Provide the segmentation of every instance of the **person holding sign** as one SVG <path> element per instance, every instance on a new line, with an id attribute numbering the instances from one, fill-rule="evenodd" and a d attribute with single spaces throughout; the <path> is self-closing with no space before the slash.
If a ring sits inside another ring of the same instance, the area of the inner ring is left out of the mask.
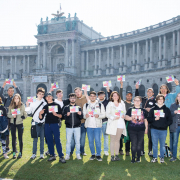
<path id="1" fill-rule="evenodd" d="M 16 157 L 16 127 L 18 130 L 18 138 L 19 142 L 20 150 L 19 154 L 17 158 L 20 158 L 22 157 L 23 143 L 23 131 L 24 129 L 23 124 L 23 120 L 27 118 L 27 113 L 26 113 L 24 104 L 21 101 L 21 96 L 19 94 L 15 94 L 13 98 L 9 107 L 8 115 L 7 115 L 10 119 L 11 133 L 12 139 L 13 155 L 13 159 L 15 159 Z"/>
<path id="2" fill-rule="evenodd" d="M 165 99 L 164 95 L 160 94 L 156 96 L 156 103 L 155 105 L 150 111 L 147 119 L 150 124 L 151 122 L 151 132 L 153 147 L 153 160 L 152 158 L 151 162 L 157 162 L 158 146 L 158 140 L 160 143 L 160 162 L 163 163 L 164 163 L 164 152 L 165 142 L 167 134 L 167 127 L 171 125 L 172 123 L 172 118 L 170 109 L 164 104 L 165 100 Z"/>
<path id="3" fill-rule="evenodd" d="M 76 148 L 76 156 L 79 161 L 81 159 L 80 152 L 80 143 L 81 125 L 81 120 L 83 117 L 82 111 L 80 107 L 76 105 L 76 97 L 75 93 L 71 93 L 70 95 L 69 93 L 69 98 L 70 104 L 66 106 L 65 107 L 63 111 L 63 115 L 65 119 L 66 129 L 66 153 L 65 160 L 69 160 L 70 159 L 71 145 L 72 137 L 74 136 Z"/>
<path id="4" fill-rule="evenodd" d="M 106 109 L 106 116 L 108 119 L 107 127 L 106 132 L 108 134 L 110 134 L 110 145 L 111 157 L 111 161 L 118 161 L 120 160 L 119 156 L 120 140 L 122 133 L 125 137 L 126 135 L 126 128 L 124 119 L 126 111 L 125 105 L 117 91 L 113 91 L 110 96 L 110 101 L 107 106 Z M 114 155 L 115 153 L 115 157 Z"/>
<path id="5" fill-rule="evenodd" d="M 176 161 L 177 157 L 177 148 L 179 136 L 180 130 L 180 93 L 178 93 L 176 98 L 175 103 L 173 103 L 170 107 L 171 114 L 173 119 L 173 123 L 170 126 L 170 135 L 173 134 L 172 136 L 174 137 L 172 141 L 172 143 L 173 149 L 171 150 L 172 154 L 172 158 L 170 160 L 171 162 Z"/>
<path id="6" fill-rule="evenodd" d="M 135 98 L 134 96 L 134 107 L 130 108 L 127 112 L 125 118 L 128 122 L 129 120 L 128 128 L 129 136 L 130 134 L 131 146 L 132 158 L 131 163 L 140 162 L 141 151 L 142 147 L 142 143 L 144 139 L 144 133 L 147 134 L 148 130 L 147 113 L 146 109 L 140 108 L 141 101 L 142 103 L 142 99 L 140 96 L 136 96 Z M 137 157 L 135 161 L 135 158 L 137 152 Z"/>
<path id="7" fill-rule="evenodd" d="M 101 135 L 102 119 L 105 118 L 105 109 L 103 104 L 99 103 L 96 99 L 96 93 L 95 91 L 91 91 L 89 96 L 90 100 L 88 103 L 84 104 L 83 109 L 83 115 L 85 120 L 86 118 L 85 125 L 86 129 L 87 127 L 87 132 L 89 143 L 90 150 L 91 152 L 91 156 L 90 160 L 94 160 L 95 158 L 99 161 L 102 161 L 101 154 Z M 95 155 L 94 141 L 95 141 L 97 154 Z"/>
<path id="8" fill-rule="evenodd" d="M 51 93 L 47 93 L 46 98 L 47 103 L 39 113 L 39 119 L 42 120 L 45 118 L 45 136 L 47 141 L 49 152 L 52 156 L 47 160 L 50 161 L 56 160 L 56 158 L 54 152 L 53 135 L 54 137 L 57 151 L 59 155 L 59 162 L 63 163 L 67 163 L 66 162 L 64 158 L 64 154 L 62 152 L 62 147 L 60 139 L 60 132 L 58 122 L 59 124 L 59 118 L 62 118 L 62 112 L 61 108 L 59 104 L 55 103 L 53 97 Z M 45 116 L 46 115 L 46 118 Z"/>
<path id="9" fill-rule="evenodd" d="M 0 91 L 0 97 L 1 97 L 4 104 L 4 106 L 8 112 L 8 109 L 10 105 L 13 98 L 14 92 L 14 86 L 17 94 L 18 93 L 21 97 L 22 95 L 22 94 L 16 84 L 14 80 L 10 82 L 14 83 L 11 85 L 14 85 L 9 87 L 7 92 L 8 96 L 6 97 L 3 95 L 4 91 L 4 87 L 6 86 L 7 82 L 6 80 L 5 80 L 2 87 Z M 8 152 L 10 151 L 9 146 L 9 136 L 7 136 L 6 141 L 6 151 Z M 10 120 L 8 117 L 8 128 L 10 132 Z"/>
<path id="10" fill-rule="evenodd" d="M 39 118 L 39 113 L 43 108 L 46 104 L 46 103 L 43 97 L 44 97 L 45 90 L 42 88 L 38 88 L 37 91 L 37 98 L 35 102 L 30 103 L 30 107 L 28 111 L 26 112 L 29 114 L 34 114 L 32 118 L 32 124 L 33 122 L 36 126 L 37 138 L 33 138 L 33 153 L 31 157 L 31 159 L 35 159 L 36 158 L 37 148 L 38 137 L 40 137 L 40 159 L 44 159 L 44 127 L 44 123 L 45 119 L 41 120 Z M 27 100 L 26 105 L 28 107 L 29 107 L 29 103 Z M 35 111 L 35 115 L 34 113 Z"/>

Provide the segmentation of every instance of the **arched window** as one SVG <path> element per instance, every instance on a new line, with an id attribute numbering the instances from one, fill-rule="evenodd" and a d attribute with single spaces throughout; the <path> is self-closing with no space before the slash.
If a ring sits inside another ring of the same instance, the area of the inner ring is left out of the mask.
<path id="1" fill-rule="evenodd" d="M 130 86 L 129 85 L 126 89 L 126 93 L 129 92 L 133 93 L 132 92 L 132 87 Z"/>
<path id="2" fill-rule="evenodd" d="M 154 91 L 154 97 L 156 97 L 158 93 L 158 85 L 156 84 L 155 83 L 152 87 Z"/>
<path id="3" fill-rule="evenodd" d="M 172 89 L 172 84 L 170 83 L 165 84 L 167 85 L 171 93 Z"/>
<path id="4" fill-rule="evenodd" d="M 47 86 L 44 84 L 42 83 L 38 85 L 36 89 L 36 93 L 37 91 L 37 89 L 41 87 L 45 90 L 45 95 L 47 92 Z"/>
<path id="5" fill-rule="evenodd" d="M 114 91 L 117 91 L 119 94 L 119 89 L 116 85 L 114 88 Z"/>
<path id="6" fill-rule="evenodd" d="M 144 85 L 140 85 L 139 90 L 139 95 L 143 97 L 144 95 L 145 97 L 145 89 Z"/>
<path id="7" fill-rule="evenodd" d="M 57 49 L 57 54 L 58 54 L 64 53 L 64 48 L 62 46 Z"/>
<path id="8" fill-rule="evenodd" d="M 70 83 L 67 87 L 67 98 L 71 92 L 72 94 L 72 87 Z"/>

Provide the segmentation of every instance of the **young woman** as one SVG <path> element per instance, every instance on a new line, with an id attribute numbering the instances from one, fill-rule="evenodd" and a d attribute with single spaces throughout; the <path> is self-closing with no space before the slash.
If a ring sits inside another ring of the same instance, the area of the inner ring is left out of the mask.
<path id="1" fill-rule="evenodd" d="M 122 134 L 126 136 L 126 130 L 124 118 L 125 116 L 126 110 L 124 102 L 122 101 L 120 96 L 118 92 L 117 91 L 113 91 L 110 96 L 110 101 L 107 106 L 106 109 L 106 116 L 108 119 L 107 127 L 106 132 L 108 134 L 110 134 L 110 145 L 111 157 L 111 161 L 118 161 L 120 160 L 119 156 L 120 140 Z M 115 152 L 115 157 L 114 155 Z"/>
<path id="2" fill-rule="evenodd" d="M 140 162 L 141 151 L 142 149 L 142 144 L 144 140 L 144 133 L 147 134 L 148 130 L 147 113 L 146 109 L 140 108 L 141 101 L 142 103 L 142 98 L 139 96 L 135 96 L 133 102 L 134 100 L 134 107 L 130 108 L 127 112 L 125 118 L 128 122 L 129 121 L 128 127 L 128 131 L 130 136 L 131 143 L 132 159 L 131 163 Z M 135 159 L 136 154 L 137 152 L 137 158 L 135 162 Z"/>
<path id="3" fill-rule="evenodd" d="M 10 135 L 9 134 L 8 125 L 7 115 L 6 110 L 2 101 L 2 99 L 0 96 L 0 140 L 2 144 L 2 148 L 4 157 L 6 159 L 10 158 L 7 156 L 6 145 L 6 136 Z"/>
<path id="4" fill-rule="evenodd" d="M 179 136 L 180 130 L 180 112 L 179 110 L 178 112 L 178 107 L 180 111 L 180 94 L 180 93 L 178 93 L 176 98 L 175 103 L 173 103 L 170 107 L 171 114 L 173 119 L 173 123 L 170 126 L 170 135 L 174 137 L 172 143 L 173 147 L 173 151 L 172 153 L 173 157 L 170 160 L 171 162 L 176 161 L 177 157 L 177 148 Z"/>
<path id="5" fill-rule="evenodd" d="M 160 143 L 160 162 L 163 163 L 164 163 L 164 152 L 165 142 L 167 134 L 167 127 L 171 125 L 172 121 L 172 118 L 170 110 L 164 103 L 165 101 L 165 97 L 161 94 L 160 94 L 156 96 L 156 103 L 155 105 L 150 111 L 147 119 L 150 124 L 151 122 L 151 132 L 153 148 L 153 158 L 151 162 L 157 162 L 158 146 L 158 140 Z"/>
<path id="6" fill-rule="evenodd" d="M 9 107 L 8 116 L 9 119 L 10 117 L 11 133 L 12 139 L 13 155 L 13 159 L 15 159 L 16 157 L 16 127 L 18 130 L 18 137 L 20 150 L 19 154 L 17 158 L 20 158 L 22 157 L 23 143 L 23 128 L 24 130 L 23 124 L 23 120 L 27 118 L 27 113 L 25 111 L 25 107 L 23 103 L 21 101 L 21 96 L 19 94 L 15 94 L 15 96 L 13 98 Z M 12 115 L 12 111 L 15 109 L 19 109 L 21 111 L 16 115 Z"/>

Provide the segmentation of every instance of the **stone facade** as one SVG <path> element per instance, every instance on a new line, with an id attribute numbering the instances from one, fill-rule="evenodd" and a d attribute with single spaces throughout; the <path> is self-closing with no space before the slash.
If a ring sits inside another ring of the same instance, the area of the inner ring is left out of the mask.
<path id="1" fill-rule="evenodd" d="M 2 85 L 5 78 L 13 78 L 23 93 L 23 101 L 25 102 L 27 96 L 34 96 L 38 87 L 41 86 L 48 90 L 53 82 L 58 82 L 61 88 L 64 92 L 64 98 L 76 87 L 85 84 L 91 85 L 91 90 L 100 91 L 103 87 L 101 81 L 112 80 L 112 90 L 119 90 L 119 82 L 117 82 L 117 75 L 126 75 L 126 80 L 124 83 L 124 97 L 127 90 L 134 92 L 135 88 L 135 83 L 142 78 L 142 84 L 140 90 L 141 95 L 145 94 L 146 88 L 153 87 L 156 93 L 160 85 L 166 83 L 165 77 L 169 75 L 174 75 L 180 79 L 180 16 L 171 19 L 152 26 L 130 32 L 109 37 L 104 37 L 99 33 L 93 30 L 93 28 L 86 25 L 75 16 L 69 17 L 54 18 L 50 20 L 41 21 L 38 27 L 38 34 L 34 36 L 37 38 L 37 46 L 0 47 L 0 59 L 1 69 L 0 67 L 1 78 L 0 83 Z M 47 76 L 47 82 L 43 83 L 32 83 L 32 76 Z M 174 91 L 174 83 L 167 85 Z"/>

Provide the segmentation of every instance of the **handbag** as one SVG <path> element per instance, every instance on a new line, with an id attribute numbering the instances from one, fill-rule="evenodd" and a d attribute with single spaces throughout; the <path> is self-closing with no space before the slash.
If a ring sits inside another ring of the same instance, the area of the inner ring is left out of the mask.
<path id="1" fill-rule="evenodd" d="M 36 126 L 34 121 L 32 118 L 31 129 L 31 138 L 37 138 L 38 136 L 37 135 Z M 36 109 L 33 114 L 32 117 L 33 117 L 36 112 L 43 103 L 43 101 Z"/>

